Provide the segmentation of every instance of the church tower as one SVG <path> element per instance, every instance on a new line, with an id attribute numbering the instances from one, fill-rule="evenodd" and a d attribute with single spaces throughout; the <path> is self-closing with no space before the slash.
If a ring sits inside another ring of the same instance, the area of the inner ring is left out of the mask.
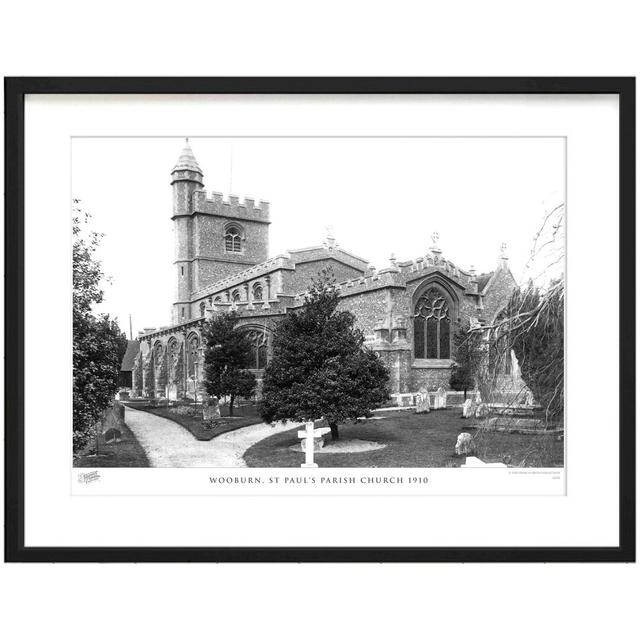
<path id="1" fill-rule="evenodd" d="M 204 188 L 203 175 L 187 139 L 185 146 L 176 164 L 171 173 L 171 182 L 173 194 L 173 213 L 172 218 L 174 225 L 175 259 L 174 263 L 176 283 L 172 319 L 174 324 L 190 320 L 189 306 L 191 294 L 193 287 L 193 269 L 192 216 L 195 192 Z"/>
<path id="2" fill-rule="evenodd" d="M 221 193 L 213 192 L 210 199 L 204 190 L 203 175 L 187 139 L 186 145 L 172 171 L 173 213 L 175 244 L 175 260 L 174 265 L 176 282 L 172 318 L 173 325 L 186 322 L 200 315 L 199 310 L 193 308 L 192 297 L 195 292 L 200 292 L 208 286 L 223 279 L 234 275 L 268 259 L 269 203 L 261 200 L 257 206 L 253 199 L 245 198 L 242 203 L 237 196 L 229 195 L 226 201 Z"/>

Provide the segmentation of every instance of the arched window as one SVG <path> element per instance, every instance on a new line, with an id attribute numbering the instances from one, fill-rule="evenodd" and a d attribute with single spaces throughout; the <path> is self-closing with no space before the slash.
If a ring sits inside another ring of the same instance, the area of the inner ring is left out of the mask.
<path id="1" fill-rule="evenodd" d="M 253 287 L 253 299 L 258 301 L 262 301 L 263 297 L 263 289 L 261 285 L 262 284 L 256 283 Z"/>
<path id="2" fill-rule="evenodd" d="M 252 349 L 248 360 L 246 364 L 247 368 L 252 369 L 264 369 L 267 363 L 267 336 L 265 331 L 257 330 L 251 330 L 246 334 L 250 341 L 252 346 Z"/>
<path id="3" fill-rule="evenodd" d="M 237 303 L 239 303 L 241 300 L 241 295 L 239 291 L 240 290 L 234 290 L 232 294 L 232 302 Z"/>
<path id="4" fill-rule="evenodd" d="M 172 368 L 177 367 L 179 359 L 180 349 L 178 342 L 172 338 L 168 344 L 168 351 L 170 364 Z"/>
<path id="5" fill-rule="evenodd" d="M 415 307 L 414 324 L 414 348 L 415 358 L 440 359 L 449 359 L 451 350 L 450 343 L 450 327 L 451 321 L 448 301 L 437 287 L 431 287 L 425 291 L 419 299 Z"/>
<path id="6" fill-rule="evenodd" d="M 195 335 L 189 339 L 188 344 L 188 376 L 195 376 L 196 370 L 196 366 L 199 361 L 199 339 L 197 335 Z"/>
<path id="7" fill-rule="evenodd" d="M 222 302 L 222 298 L 220 296 L 216 296 L 215 300 L 214 298 L 214 303 L 217 304 L 221 304 Z"/>
<path id="8" fill-rule="evenodd" d="M 200 312 L 200 316 L 203 317 L 205 316 L 205 306 L 206 308 L 205 302 L 201 302 L 199 306 Z"/>
<path id="9" fill-rule="evenodd" d="M 154 354 L 155 366 L 159 368 L 162 364 L 163 358 L 163 347 L 161 343 L 157 341 L 154 348 Z"/>
<path id="10" fill-rule="evenodd" d="M 225 250 L 228 252 L 241 252 L 241 230 L 235 226 L 231 226 L 226 229 L 225 234 Z"/>

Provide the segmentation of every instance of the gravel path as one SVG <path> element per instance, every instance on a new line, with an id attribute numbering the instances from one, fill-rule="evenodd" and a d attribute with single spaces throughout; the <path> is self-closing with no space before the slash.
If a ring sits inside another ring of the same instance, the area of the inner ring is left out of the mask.
<path id="1" fill-rule="evenodd" d="M 125 407 L 125 421 L 146 453 L 151 467 L 247 467 L 242 456 L 247 449 L 258 441 L 277 433 L 295 428 L 296 423 L 278 424 L 274 427 L 264 423 L 247 426 L 224 434 L 209 441 L 198 441 L 184 428 L 170 420 L 147 412 Z"/>

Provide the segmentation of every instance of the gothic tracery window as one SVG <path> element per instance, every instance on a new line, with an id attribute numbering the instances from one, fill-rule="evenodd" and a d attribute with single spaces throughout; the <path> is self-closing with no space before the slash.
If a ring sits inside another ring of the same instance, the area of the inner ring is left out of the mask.
<path id="1" fill-rule="evenodd" d="M 251 330 L 246 334 L 250 341 L 252 346 L 252 349 L 246 366 L 250 369 L 264 369 L 267 363 L 267 336 L 265 331 L 257 330 Z"/>
<path id="2" fill-rule="evenodd" d="M 226 229 L 225 236 L 225 250 L 228 252 L 241 252 L 241 230 L 235 226 L 231 226 Z"/>
<path id="3" fill-rule="evenodd" d="M 159 342 L 155 344 L 154 355 L 155 363 L 156 367 L 160 367 L 162 363 L 163 349 L 163 345 Z"/>
<path id="4" fill-rule="evenodd" d="M 253 299 L 257 301 L 262 301 L 263 297 L 263 290 L 262 286 L 258 283 L 256 283 L 253 287 Z"/>
<path id="5" fill-rule="evenodd" d="M 188 376 L 195 376 L 196 370 L 196 366 L 199 360 L 199 339 L 197 336 L 193 336 L 188 342 Z"/>
<path id="6" fill-rule="evenodd" d="M 169 344 L 168 349 L 170 360 L 171 366 L 173 367 L 177 366 L 179 355 L 179 347 L 178 343 L 174 338 Z"/>
<path id="7" fill-rule="evenodd" d="M 449 304 L 440 289 L 432 287 L 425 291 L 419 299 L 415 307 L 414 324 L 414 348 L 415 358 L 440 359 L 450 359 L 450 326 L 451 322 Z"/>

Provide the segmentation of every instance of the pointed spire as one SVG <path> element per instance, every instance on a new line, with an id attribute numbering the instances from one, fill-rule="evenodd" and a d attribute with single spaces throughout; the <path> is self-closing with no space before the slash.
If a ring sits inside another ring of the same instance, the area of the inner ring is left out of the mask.
<path id="1" fill-rule="evenodd" d="M 185 138 L 185 145 L 175 166 L 172 171 L 172 173 L 176 171 L 192 171 L 200 173 L 202 176 L 202 171 L 199 166 L 194 154 L 190 146 L 188 138 Z"/>

